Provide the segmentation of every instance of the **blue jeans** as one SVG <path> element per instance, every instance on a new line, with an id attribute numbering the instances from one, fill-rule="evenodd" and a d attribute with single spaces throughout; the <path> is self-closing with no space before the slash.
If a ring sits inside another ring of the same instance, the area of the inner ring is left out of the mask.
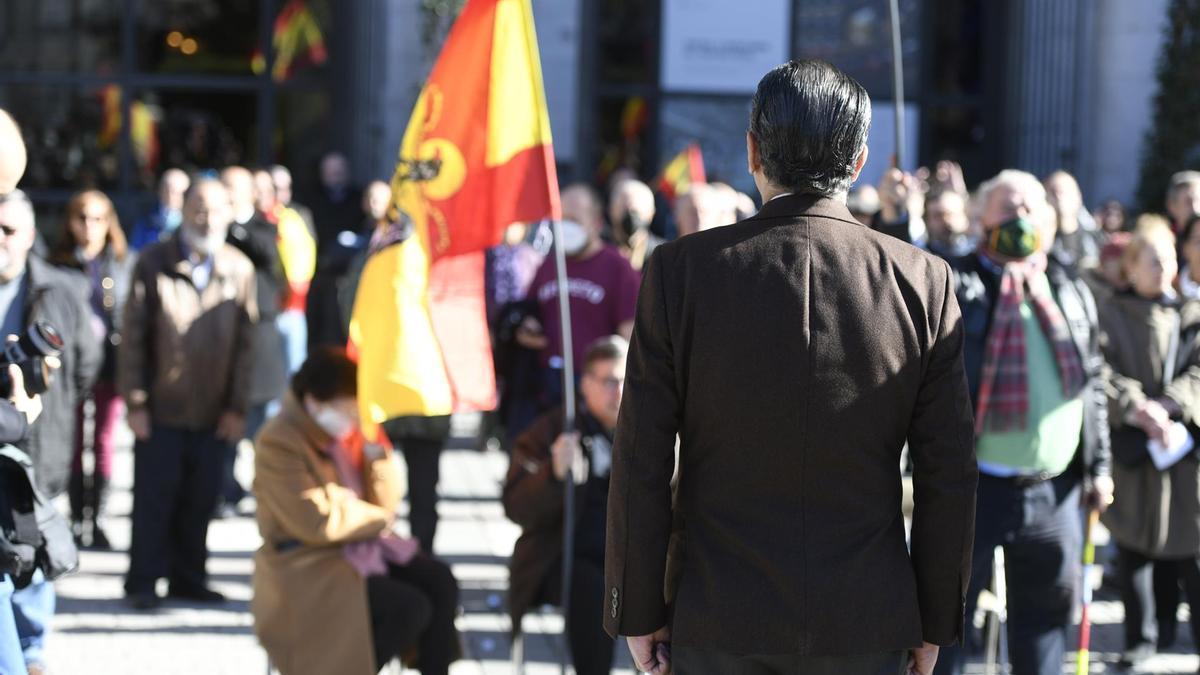
<path id="1" fill-rule="evenodd" d="M 287 370 L 290 376 L 297 372 L 307 357 L 308 330 L 306 314 L 296 310 L 289 310 L 281 313 L 275 319 L 276 326 L 284 340 Z"/>
<path id="2" fill-rule="evenodd" d="M 965 641 L 969 648 L 981 644 L 972 623 L 980 591 L 991 584 L 994 548 L 1004 546 L 1010 657 L 1013 675 L 1061 675 L 1080 573 L 1082 541 L 1079 476 L 1068 474 L 1029 486 L 1019 487 L 1010 479 L 996 478 L 981 474 L 979 480 L 972 571 L 966 602 L 966 622 Z M 942 648 L 934 675 L 957 675 L 962 672 L 968 650 L 956 645 Z"/>
<path id="3" fill-rule="evenodd" d="M 30 585 L 13 593 L 12 598 L 13 615 L 25 663 L 45 666 L 45 640 L 49 633 L 56 606 L 56 597 L 52 583 L 46 580 L 41 570 L 35 570 Z"/>
<path id="4" fill-rule="evenodd" d="M 27 670 L 19 637 L 12 599 L 14 589 L 12 581 L 7 575 L 0 575 L 0 675 L 26 675 Z"/>

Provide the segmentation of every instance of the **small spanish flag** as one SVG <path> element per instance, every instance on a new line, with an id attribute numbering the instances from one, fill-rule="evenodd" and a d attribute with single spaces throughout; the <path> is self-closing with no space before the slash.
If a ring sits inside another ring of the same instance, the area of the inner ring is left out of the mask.
<path id="1" fill-rule="evenodd" d="M 290 79 L 303 65 L 321 65 L 327 61 L 328 55 L 323 34 L 315 17 L 304 0 L 289 0 L 279 13 L 273 25 L 272 38 L 272 47 L 275 51 L 275 59 L 272 70 L 272 78 L 279 83 Z M 260 75 L 265 68 L 265 60 L 261 51 L 256 50 L 251 59 L 252 72 Z"/>
<path id="2" fill-rule="evenodd" d="M 693 184 L 701 184 L 706 182 L 704 163 L 700 148 L 697 143 L 691 143 L 665 166 L 658 180 L 658 186 L 669 201 L 673 202 L 676 196 L 687 192 Z"/>
<path id="3" fill-rule="evenodd" d="M 364 422 L 373 423 L 407 415 L 441 415 L 463 410 L 487 410 L 495 407 L 495 385 L 484 301 L 484 250 L 497 244 L 509 224 L 558 217 L 560 208 L 550 129 L 530 0 L 467 0 L 418 99 L 401 145 L 393 185 L 392 229 L 376 231 L 358 287 L 350 325 L 350 349 L 359 359 L 359 398 Z M 411 234 L 403 229 L 411 219 Z"/>

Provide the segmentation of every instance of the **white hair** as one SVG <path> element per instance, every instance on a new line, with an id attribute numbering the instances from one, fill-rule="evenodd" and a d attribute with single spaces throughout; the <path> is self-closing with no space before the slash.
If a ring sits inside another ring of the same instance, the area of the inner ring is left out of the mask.
<path id="1" fill-rule="evenodd" d="M 981 184 L 977 189 L 975 199 L 980 211 L 986 209 L 992 192 L 1001 185 L 1006 185 L 1024 194 L 1031 199 L 1041 202 L 1046 202 L 1046 193 L 1044 185 L 1031 173 L 1015 169 L 1005 169 L 995 176 Z"/>
<path id="2" fill-rule="evenodd" d="M 14 225 L 27 226 L 31 228 L 35 226 L 35 211 L 32 203 L 27 194 L 23 191 L 19 189 L 15 189 L 0 198 L 0 204 L 9 205 L 16 209 L 16 216 L 21 221 L 17 223 L 11 223 Z"/>

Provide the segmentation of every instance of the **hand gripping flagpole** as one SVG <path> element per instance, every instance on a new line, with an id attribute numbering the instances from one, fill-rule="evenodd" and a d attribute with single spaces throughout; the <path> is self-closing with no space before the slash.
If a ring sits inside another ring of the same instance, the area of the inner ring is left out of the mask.
<path id="1" fill-rule="evenodd" d="M 561 328 L 561 347 L 563 367 L 564 434 L 573 433 L 576 425 L 576 390 L 574 372 L 572 323 L 570 314 L 568 281 L 561 219 L 555 218 L 552 222 L 558 293 Z M 561 675 L 566 675 L 569 650 L 566 643 L 566 621 L 569 614 L 570 594 L 572 585 L 575 520 L 575 490 L 574 461 L 569 461 L 564 480 L 563 549 L 561 591 L 561 605 L 564 622 L 563 636 L 564 640 L 560 654 Z"/>
<path id="2" fill-rule="evenodd" d="M 903 62 L 902 52 L 900 22 L 898 0 L 890 0 L 890 17 L 893 67 L 892 71 L 895 136 L 894 165 L 903 172 L 904 166 L 902 159 L 905 146 L 904 103 Z"/>

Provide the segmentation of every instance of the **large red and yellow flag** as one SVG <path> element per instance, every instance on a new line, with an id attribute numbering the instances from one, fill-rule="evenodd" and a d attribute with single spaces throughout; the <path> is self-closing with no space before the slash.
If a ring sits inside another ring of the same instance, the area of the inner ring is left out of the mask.
<path id="1" fill-rule="evenodd" d="M 530 0 L 469 0 L 452 29 L 418 101 L 401 145 L 397 169 L 392 181 L 394 207 L 412 219 L 412 234 L 377 232 L 359 284 L 350 325 L 350 343 L 359 360 L 359 396 L 364 420 L 375 423 L 398 416 L 447 414 L 454 411 L 492 409 L 495 404 L 495 385 L 484 299 L 484 249 L 498 244 L 507 225 L 559 217 L 558 192 L 550 129 Z"/>

